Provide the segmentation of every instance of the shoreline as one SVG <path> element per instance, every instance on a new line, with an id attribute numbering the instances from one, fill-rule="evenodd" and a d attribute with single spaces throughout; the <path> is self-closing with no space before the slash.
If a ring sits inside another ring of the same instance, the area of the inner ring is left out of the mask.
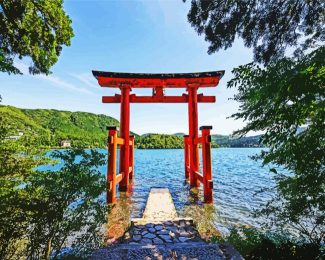
<path id="1" fill-rule="evenodd" d="M 107 149 L 107 147 L 39 147 L 42 149 L 49 149 L 54 150 L 52 149 L 61 150 L 67 150 L 76 148 L 91 149 Z M 136 148 L 136 147 L 133 149 L 142 150 L 182 150 L 185 148 Z M 266 147 L 232 147 L 223 146 L 219 147 L 213 147 L 210 149 L 215 149 L 226 148 L 231 149 L 235 148 L 248 149 L 265 148 L 268 148 Z M 118 148 L 117 148 L 118 150 L 120 149 Z"/>

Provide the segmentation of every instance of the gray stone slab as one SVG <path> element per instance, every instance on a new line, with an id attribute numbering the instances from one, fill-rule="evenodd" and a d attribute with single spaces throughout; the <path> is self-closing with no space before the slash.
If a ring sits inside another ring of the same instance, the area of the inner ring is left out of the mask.
<path id="1" fill-rule="evenodd" d="M 157 232 L 157 234 L 162 235 L 168 235 L 170 231 L 168 230 L 161 230 Z"/>
<path id="2" fill-rule="evenodd" d="M 178 236 L 178 240 L 181 242 L 185 242 L 189 240 L 189 238 L 185 237 L 181 237 L 183 236 L 179 237 Z"/>
<path id="3" fill-rule="evenodd" d="M 133 233 L 135 235 L 140 235 L 142 233 L 140 231 L 136 230 L 134 230 Z"/>
<path id="4" fill-rule="evenodd" d="M 159 237 L 165 241 L 173 239 L 170 237 L 172 236 L 167 235 L 158 235 Z"/>
<path id="5" fill-rule="evenodd" d="M 156 225 L 154 228 L 158 231 L 162 230 L 164 227 L 161 225 Z"/>
<path id="6" fill-rule="evenodd" d="M 145 230 L 140 234 L 143 236 L 149 233 L 147 230 Z"/>
<path id="7" fill-rule="evenodd" d="M 150 239 L 156 238 L 156 235 L 151 233 L 147 233 L 149 234 L 146 234 L 142 237 Z"/>
<path id="8" fill-rule="evenodd" d="M 152 240 L 148 238 L 142 238 L 140 241 L 141 244 L 152 244 Z"/>
<path id="9" fill-rule="evenodd" d="M 190 237 L 190 234 L 188 232 L 184 231 L 183 231 L 179 233 L 179 236 L 184 237 Z"/>
<path id="10" fill-rule="evenodd" d="M 149 223 L 145 225 L 145 227 L 150 228 L 154 227 L 154 224 L 150 223 Z"/>
<path id="11" fill-rule="evenodd" d="M 137 242 L 141 240 L 142 236 L 141 238 L 141 235 L 135 235 L 132 237 L 132 241 L 133 241 Z"/>
<path id="12" fill-rule="evenodd" d="M 173 242 L 175 243 L 179 243 L 181 241 L 177 240 L 179 239 L 175 237 L 174 239 L 173 237 Z"/>
<path id="13" fill-rule="evenodd" d="M 148 231 L 151 233 L 155 233 L 156 231 L 156 229 L 154 228 L 148 228 Z"/>
<path id="14" fill-rule="evenodd" d="M 156 237 L 156 238 L 153 239 L 153 244 L 162 244 L 165 242 L 161 239 Z"/>
<path id="15" fill-rule="evenodd" d="M 178 228 L 174 226 L 170 226 L 166 227 L 166 229 L 174 233 L 177 233 L 178 232 Z"/>

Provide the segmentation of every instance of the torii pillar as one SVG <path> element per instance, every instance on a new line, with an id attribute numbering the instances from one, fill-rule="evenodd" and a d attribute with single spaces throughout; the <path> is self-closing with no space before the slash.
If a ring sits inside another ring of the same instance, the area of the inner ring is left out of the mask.
<path id="1" fill-rule="evenodd" d="M 129 172 L 130 174 L 129 166 L 130 156 L 129 149 L 130 151 L 129 145 L 130 137 L 129 139 L 130 129 L 130 94 L 131 88 L 128 86 L 122 86 L 120 87 L 121 91 L 121 97 L 120 124 L 120 137 L 124 139 L 124 144 L 121 148 L 120 161 L 120 171 L 124 173 L 123 178 L 120 183 L 119 187 L 119 191 L 127 191 L 127 190 L 129 183 Z"/>
<path id="2" fill-rule="evenodd" d="M 188 119 L 189 125 L 190 155 L 189 154 L 190 161 L 190 165 L 191 169 L 195 171 L 199 171 L 199 149 L 198 145 L 195 141 L 198 136 L 198 107 L 197 88 L 196 86 L 192 86 L 187 89 L 188 95 Z M 199 184 L 195 174 L 192 174 L 192 170 L 189 174 L 190 186 L 193 187 L 197 187 L 198 185 Z"/>

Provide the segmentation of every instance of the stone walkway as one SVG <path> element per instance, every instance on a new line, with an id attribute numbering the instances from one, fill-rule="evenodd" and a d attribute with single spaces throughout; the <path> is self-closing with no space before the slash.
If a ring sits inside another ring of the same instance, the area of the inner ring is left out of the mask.
<path id="1" fill-rule="evenodd" d="M 112 246 L 109 248 L 97 250 L 92 256 L 90 260 L 154 260 L 202 260 L 225 260 L 229 259 L 234 260 L 244 260 L 232 247 L 221 247 L 221 245 L 195 242 L 197 243 L 170 244 L 158 245 L 137 245 L 121 244 Z"/>
<path id="2" fill-rule="evenodd" d="M 127 233 L 126 231 L 123 241 L 124 243 L 135 244 L 149 244 L 160 245 L 166 243 L 173 243 L 196 242 L 203 242 L 198 232 L 195 228 L 192 220 L 180 219 L 182 220 L 177 220 L 144 224 L 140 223 L 133 223 L 131 227 Z"/>
<path id="3" fill-rule="evenodd" d="M 172 260 L 179 259 L 184 260 L 188 259 L 203 260 L 222 259 L 241 260 L 243 259 L 237 251 L 230 245 L 212 243 L 208 243 L 203 240 L 196 229 L 192 219 L 186 218 L 178 218 L 176 210 L 169 190 L 165 188 L 151 188 L 144 213 L 142 218 L 132 219 L 130 227 L 118 244 L 113 245 L 96 251 L 92 254 L 91 259 L 95 260 L 110 259 L 132 260 L 143 259 L 158 259 L 160 260 L 165 259 Z"/>
<path id="4" fill-rule="evenodd" d="M 164 221 L 177 218 L 177 213 L 170 193 L 168 188 L 151 188 L 148 198 L 144 213 L 143 214 L 143 218 L 145 222 L 155 221 L 156 222 L 160 221 Z"/>
<path id="5" fill-rule="evenodd" d="M 132 219 L 129 231 L 125 233 L 123 240 L 124 243 L 135 244 L 153 244 L 160 245 L 166 243 L 200 242 L 203 241 L 194 226 L 192 219 L 184 219 L 186 218 L 179 219 L 170 193 L 167 188 L 152 188 L 149 194 L 145 210 L 142 218 L 138 218 Z"/>

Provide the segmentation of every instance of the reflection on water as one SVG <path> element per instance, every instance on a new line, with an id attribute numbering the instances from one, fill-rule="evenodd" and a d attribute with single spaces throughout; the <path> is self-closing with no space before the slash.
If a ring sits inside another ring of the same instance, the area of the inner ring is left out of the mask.
<path id="1" fill-rule="evenodd" d="M 107 219 L 107 233 L 106 231 L 107 243 L 109 244 L 114 242 L 118 239 L 122 237 L 124 233 L 128 228 L 130 223 L 131 211 L 131 206 L 132 202 L 130 198 L 126 192 L 122 192 L 121 191 L 120 196 L 115 204 L 111 205 L 109 211 Z"/>
<path id="2" fill-rule="evenodd" d="M 216 221 L 218 218 L 216 205 L 212 204 L 206 204 L 200 203 L 200 196 L 197 196 L 200 194 L 198 189 L 192 189 L 189 194 L 188 201 L 184 206 L 179 213 L 179 217 L 188 217 L 192 218 L 202 238 L 209 239 L 213 236 L 220 236 L 220 233 L 216 227 Z"/>

